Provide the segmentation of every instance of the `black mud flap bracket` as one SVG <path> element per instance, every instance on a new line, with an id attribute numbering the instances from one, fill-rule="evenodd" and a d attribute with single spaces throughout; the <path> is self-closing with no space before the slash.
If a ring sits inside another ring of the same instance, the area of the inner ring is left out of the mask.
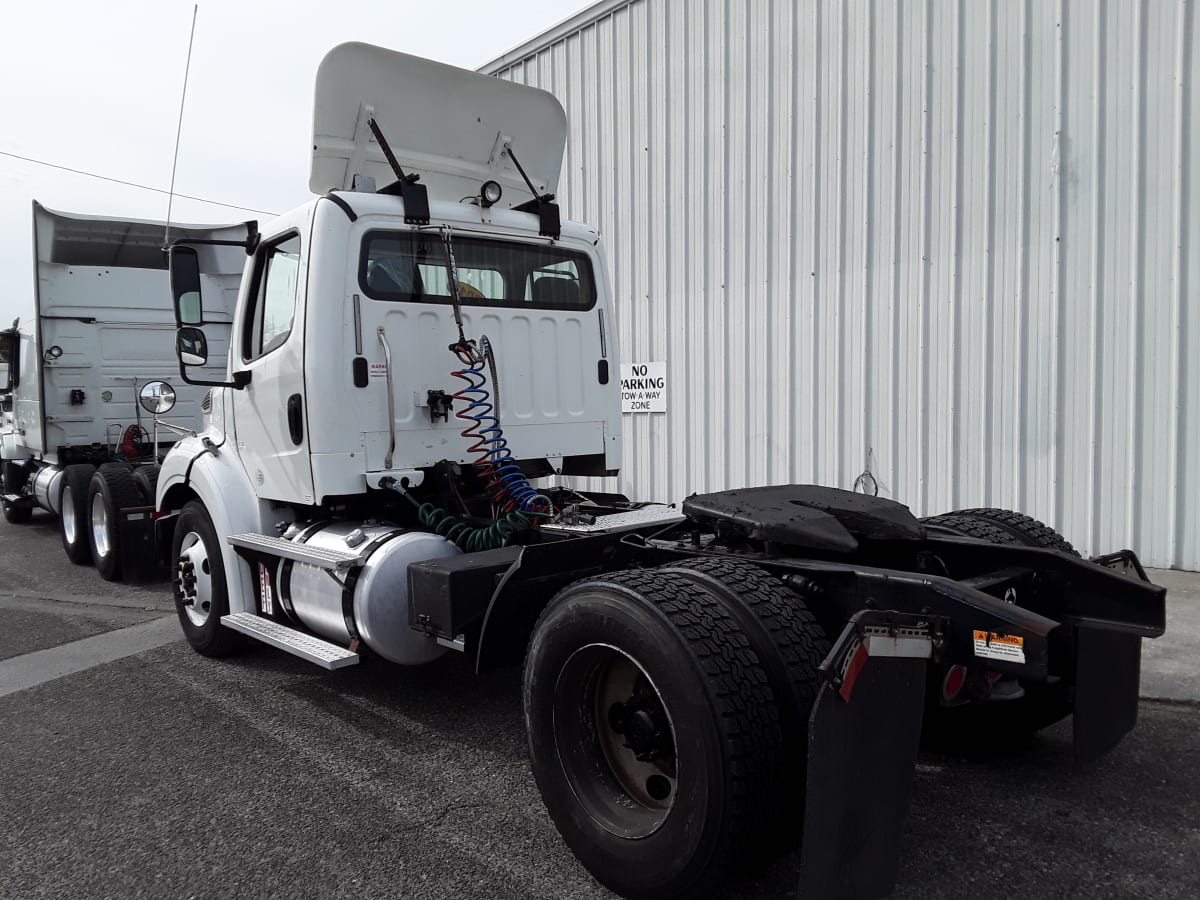
<path id="1" fill-rule="evenodd" d="M 820 668 L 822 684 L 810 718 L 806 800 L 799 894 L 806 898 L 877 898 L 889 894 L 894 886 L 899 865 L 901 829 L 909 801 L 922 724 L 927 662 L 935 657 L 945 623 L 940 618 L 866 609 L 853 616 Z"/>

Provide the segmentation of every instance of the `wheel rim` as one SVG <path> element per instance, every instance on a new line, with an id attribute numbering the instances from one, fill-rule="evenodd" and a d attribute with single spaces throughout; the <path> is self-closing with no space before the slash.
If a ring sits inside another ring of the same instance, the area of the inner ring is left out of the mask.
<path id="1" fill-rule="evenodd" d="M 625 651 L 607 644 L 590 644 L 574 652 L 560 672 L 555 689 L 553 729 L 558 756 L 571 787 L 584 810 L 604 829 L 623 838 L 642 838 L 654 833 L 666 820 L 674 804 L 679 776 L 674 725 L 661 696 L 642 666 Z"/>
<path id="2" fill-rule="evenodd" d="M 212 594 L 211 564 L 202 538 L 196 532 L 189 532 L 183 537 L 177 562 L 176 583 L 182 607 L 193 624 L 200 628 L 206 623 L 211 612 Z"/>
<path id="3" fill-rule="evenodd" d="M 98 492 L 92 497 L 91 508 L 91 528 L 93 544 L 95 552 L 98 557 L 108 557 L 110 550 L 110 546 L 107 511 L 103 495 Z"/>
<path id="4" fill-rule="evenodd" d="M 77 532 L 76 511 L 71 488 L 64 485 L 61 496 L 61 512 L 63 531 L 68 544 L 76 544 Z"/>

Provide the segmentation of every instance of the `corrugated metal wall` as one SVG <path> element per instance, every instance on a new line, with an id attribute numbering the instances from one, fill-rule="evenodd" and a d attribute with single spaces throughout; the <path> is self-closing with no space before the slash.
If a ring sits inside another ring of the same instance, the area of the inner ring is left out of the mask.
<path id="1" fill-rule="evenodd" d="M 868 462 L 883 491 L 925 514 L 973 504 L 1015 507 L 1055 524 L 1086 553 L 1133 546 L 1149 564 L 1200 569 L 1200 187 L 1197 166 L 1197 11 L 1192 0 L 892 2 L 888 0 L 607 0 L 484 69 L 551 90 L 567 108 L 571 131 L 561 194 L 569 216 L 601 226 L 611 259 L 625 361 L 668 361 L 670 412 L 627 416 L 623 489 L 640 498 L 678 500 L 691 492 L 790 480 L 851 487 Z"/>

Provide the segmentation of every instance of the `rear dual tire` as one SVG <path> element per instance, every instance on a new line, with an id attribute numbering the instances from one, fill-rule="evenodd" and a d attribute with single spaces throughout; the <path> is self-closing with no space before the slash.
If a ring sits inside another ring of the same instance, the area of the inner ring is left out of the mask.
<path id="1" fill-rule="evenodd" d="M 1021 681 L 1024 696 L 1014 700 L 980 704 L 974 703 L 948 707 L 943 704 L 943 685 L 949 670 L 940 666 L 930 666 L 925 721 L 925 741 L 938 745 L 959 746 L 964 743 L 988 747 L 1027 740 L 1031 735 L 1069 716 L 1073 708 L 1069 685 L 1062 681 L 1050 683 Z M 1079 557 L 1078 551 L 1057 531 L 1039 520 L 1013 511 L 995 508 L 971 508 L 922 519 L 924 524 L 946 529 L 954 533 L 996 544 L 1019 545 L 1053 550 Z"/>
<path id="2" fill-rule="evenodd" d="M 61 481 L 59 501 L 59 514 L 60 536 L 64 551 L 71 562 L 77 565 L 89 565 L 92 561 L 92 550 L 88 535 L 88 494 L 92 477 L 95 471 L 93 466 L 85 464 L 73 464 L 64 469 Z"/>
<path id="3" fill-rule="evenodd" d="M 100 466 L 90 479 L 87 496 L 87 534 L 91 556 L 101 577 L 108 581 L 118 581 L 122 574 L 120 543 L 120 510 L 143 505 L 143 500 L 129 463 L 107 463 Z"/>
<path id="4" fill-rule="evenodd" d="M 798 598 L 764 572 L 744 564 L 713 561 L 601 576 L 579 582 L 561 591 L 544 610 L 534 630 L 526 660 L 523 698 L 533 772 L 549 813 L 568 846 L 600 882 L 628 897 L 690 896 L 706 892 L 728 872 L 778 852 L 783 796 L 795 799 L 794 767 L 807 754 L 795 721 L 806 718 L 815 690 L 817 656 L 823 639 L 796 622 L 807 614 Z M 790 830 L 802 822 L 803 806 L 787 808 Z M 794 616 L 776 605 L 794 603 Z M 807 634 L 811 647 L 799 653 Z"/>

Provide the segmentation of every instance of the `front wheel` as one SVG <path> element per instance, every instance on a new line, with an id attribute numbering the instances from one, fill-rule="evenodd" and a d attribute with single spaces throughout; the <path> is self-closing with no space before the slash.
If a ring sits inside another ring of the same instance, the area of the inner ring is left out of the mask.
<path id="1" fill-rule="evenodd" d="M 18 506 L 11 504 L 7 501 L 3 501 L 3 514 L 5 521 L 11 524 L 26 524 L 30 522 L 32 518 L 33 511 L 32 507 L 26 506 Z"/>
<path id="2" fill-rule="evenodd" d="M 783 774 L 780 731 L 767 675 L 748 640 L 719 601 L 675 573 L 628 572 L 585 580 L 560 591 L 538 620 L 526 659 L 523 698 L 533 772 L 548 811 L 568 846 L 601 883 L 628 897 L 686 896 L 702 892 L 733 867 L 752 857 L 760 832 L 758 819 Z"/>
<path id="3" fill-rule="evenodd" d="M 229 612 L 227 584 L 218 537 L 207 510 L 200 501 L 194 500 L 184 505 L 175 528 L 172 546 L 172 559 L 174 563 L 173 595 L 183 631 L 190 645 L 200 654 L 211 657 L 226 657 L 238 648 L 237 634 L 221 624 L 220 619 Z"/>

